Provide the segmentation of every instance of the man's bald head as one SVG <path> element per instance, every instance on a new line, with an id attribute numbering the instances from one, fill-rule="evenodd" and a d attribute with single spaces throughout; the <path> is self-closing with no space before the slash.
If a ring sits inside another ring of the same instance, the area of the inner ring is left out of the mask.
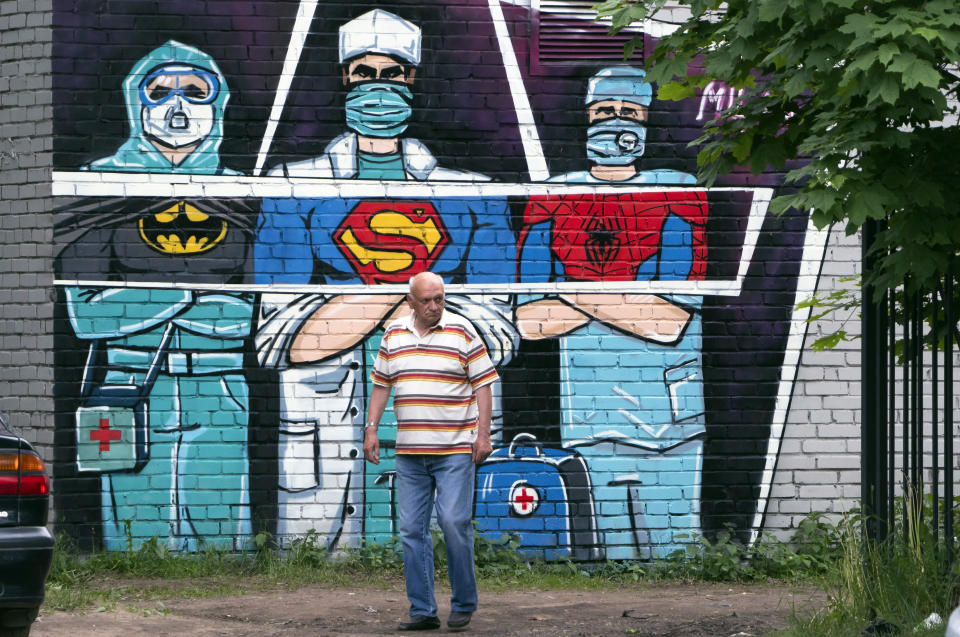
<path id="1" fill-rule="evenodd" d="M 421 272 L 410 279 L 407 301 L 413 311 L 417 328 L 421 330 L 429 328 L 437 324 L 442 316 L 444 305 L 444 288 L 443 279 L 435 273 L 429 272 Z"/>
<path id="2" fill-rule="evenodd" d="M 427 281 L 431 281 L 439 285 L 443 289 L 443 281 L 440 276 L 432 272 L 424 271 L 413 276 L 409 281 L 409 293 L 414 294 L 417 286 Z"/>

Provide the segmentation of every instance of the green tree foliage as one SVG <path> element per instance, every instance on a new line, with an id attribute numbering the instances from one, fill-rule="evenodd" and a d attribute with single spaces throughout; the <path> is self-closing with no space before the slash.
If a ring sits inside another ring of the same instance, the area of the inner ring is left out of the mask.
<path id="1" fill-rule="evenodd" d="M 870 218 L 882 221 L 876 248 L 880 260 L 865 282 L 883 287 L 934 290 L 960 246 L 960 129 L 956 117 L 960 48 L 960 2 L 950 0 L 670 0 L 670 6 L 683 5 L 692 15 L 674 32 L 660 40 L 653 54 L 649 78 L 658 83 L 660 99 L 684 99 L 714 79 L 744 91 L 743 99 L 706 126 L 698 159 L 701 179 L 708 183 L 738 165 L 757 173 L 770 169 L 787 169 L 786 182 L 798 186 L 795 193 L 777 198 L 771 206 L 776 213 L 790 208 L 809 209 L 818 228 L 840 221 L 853 234 Z M 595 7 L 600 15 L 612 18 L 614 33 L 632 23 L 656 16 L 667 0 L 607 0 Z M 637 40 L 625 47 L 626 58 L 633 54 Z"/>

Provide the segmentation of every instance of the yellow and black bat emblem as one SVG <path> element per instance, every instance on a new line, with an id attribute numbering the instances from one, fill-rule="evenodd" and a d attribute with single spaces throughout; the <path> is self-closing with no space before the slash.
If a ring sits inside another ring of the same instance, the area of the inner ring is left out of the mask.
<path id="1" fill-rule="evenodd" d="M 174 255 L 198 254 L 208 251 L 218 245 L 227 233 L 228 225 L 226 221 L 220 218 L 211 216 L 186 202 L 181 201 L 165 210 L 141 218 L 138 223 L 140 235 L 144 242 L 152 248 L 164 254 Z"/>

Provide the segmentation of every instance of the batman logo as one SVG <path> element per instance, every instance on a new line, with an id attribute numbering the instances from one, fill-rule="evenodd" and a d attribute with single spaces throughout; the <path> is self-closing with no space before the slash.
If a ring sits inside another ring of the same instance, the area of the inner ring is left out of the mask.
<path id="1" fill-rule="evenodd" d="M 198 254 L 209 251 L 221 242 L 227 232 L 228 226 L 226 221 L 220 218 L 211 216 L 188 203 L 181 201 L 166 210 L 140 218 L 138 224 L 139 232 L 143 241 L 153 249 L 164 254 L 173 255 Z"/>

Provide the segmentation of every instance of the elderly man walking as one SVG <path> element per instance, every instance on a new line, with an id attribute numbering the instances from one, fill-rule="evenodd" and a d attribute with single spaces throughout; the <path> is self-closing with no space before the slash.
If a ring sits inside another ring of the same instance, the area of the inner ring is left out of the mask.
<path id="1" fill-rule="evenodd" d="M 413 312 L 388 324 L 371 376 L 373 385 L 364 440 L 364 458 L 375 464 L 380 463 L 377 425 L 383 413 L 392 388 L 396 388 L 394 407 L 397 422 L 396 459 L 398 508 L 407 595 L 410 602 L 410 621 L 399 624 L 398 630 L 428 630 L 440 627 L 434 593 L 434 560 L 429 526 L 434 502 L 447 549 L 448 571 L 452 591 L 451 612 L 446 624 L 451 628 L 464 628 L 477 608 L 477 588 L 474 567 L 473 534 L 471 519 L 475 477 L 474 465 L 486 459 L 492 451 L 490 439 L 491 386 L 499 377 L 480 338 L 467 320 L 444 310 L 444 290 L 442 277 L 426 271 L 411 278 L 407 302 Z"/>

